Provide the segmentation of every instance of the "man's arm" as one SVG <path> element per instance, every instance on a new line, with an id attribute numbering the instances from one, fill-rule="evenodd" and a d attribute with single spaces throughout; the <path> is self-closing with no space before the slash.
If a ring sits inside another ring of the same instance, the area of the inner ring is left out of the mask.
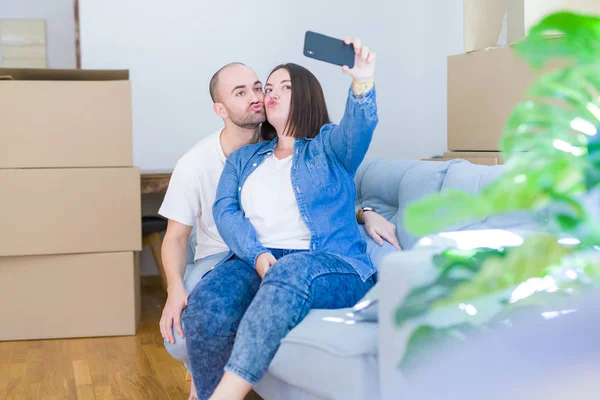
<path id="1" fill-rule="evenodd" d="M 187 262 L 187 257 L 188 243 L 193 227 L 185 225 L 173 220 L 168 220 L 168 227 L 162 243 L 162 259 L 168 284 L 168 291 L 172 288 L 183 287 L 183 278 Z"/>
<path id="2" fill-rule="evenodd" d="M 173 220 L 169 219 L 166 233 L 162 245 L 162 260 L 168 285 L 168 296 L 160 322 L 161 333 L 164 339 L 169 343 L 175 343 L 175 339 L 173 336 L 173 325 L 182 339 L 185 338 L 181 324 L 181 317 L 183 310 L 187 304 L 189 294 L 185 288 L 183 278 L 187 262 L 188 241 L 193 227 L 182 224 Z"/>
<path id="3" fill-rule="evenodd" d="M 171 343 L 175 343 L 173 332 L 173 325 L 182 339 L 184 337 L 181 325 L 181 314 L 187 303 L 188 293 L 183 284 L 183 278 L 187 262 L 187 255 L 188 241 L 197 217 L 200 211 L 200 183 L 196 173 L 195 165 L 190 163 L 188 159 L 184 159 L 178 162 L 171 177 L 167 191 L 160 209 L 159 214 L 168 219 L 167 231 L 162 244 L 162 259 L 168 286 L 168 295 L 160 323 L 161 332 L 164 339 Z"/>

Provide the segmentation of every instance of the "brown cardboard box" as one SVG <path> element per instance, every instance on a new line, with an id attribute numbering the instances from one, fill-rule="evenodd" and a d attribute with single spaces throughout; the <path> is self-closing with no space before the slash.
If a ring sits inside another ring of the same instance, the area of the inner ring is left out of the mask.
<path id="1" fill-rule="evenodd" d="M 502 43 L 501 36 L 503 21 L 505 17 L 507 8 L 507 0 L 464 0 L 464 39 L 465 51 L 469 52 L 499 45 L 506 45 L 506 42 Z"/>
<path id="2" fill-rule="evenodd" d="M 600 15 L 600 1 L 596 0 L 508 0 L 507 7 L 508 44 L 513 44 L 527 35 L 530 29 L 548 15 L 560 11 L 568 11 L 586 14 L 596 15 Z"/>
<path id="3" fill-rule="evenodd" d="M 444 159 L 449 160 L 456 159 L 460 158 L 469 161 L 474 164 L 487 165 L 500 165 L 504 164 L 502 153 L 498 152 L 444 152 Z"/>
<path id="4" fill-rule="evenodd" d="M 449 161 L 455 159 L 463 159 L 468 161 L 473 164 L 493 166 L 505 164 L 504 163 L 500 152 L 445 152 L 443 158 L 427 158 L 422 161 Z"/>
<path id="5" fill-rule="evenodd" d="M 500 139 L 507 120 L 518 103 L 526 99 L 526 91 L 535 81 L 536 75 L 523 60 L 516 55 L 511 47 L 507 47 L 453 56 L 448 58 L 448 149 L 455 151 L 498 151 Z"/>
<path id="6" fill-rule="evenodd" d="M 0 122 L 1 126 L 0 145 L 0 168 L 132 167 L 133 163 L 132 154 L 131 90 L 127 71 L 102 71 L 35 69 L 0 69 Z"/>
<path id="7" fill-rule="evenodd" d="M 526 36 L 531 28 L 549 14 L 563 10 L 591 14 L 600 14 L 600 1 L 596 0 L 464 0 L 464 22 L 465 26 L 464 35 L 465 51 L 469 52 L 485 49 L 489 47 L 504 46 L 512 44 Z"/>
<path id="8" fill-rule="evenodd" d="M 135 335 L 140 315 L 139 290 L 139 273 L 132 252 L 117 253 L 13 257 L 0 257 L 0 301 L 4 306 L 0 308 L 0 341 L 79 337 L 126 335 Z"/>
<path id="9" fill-rule="evenodd" d="M 37 68 L 47 68 L 46 27 L 46 20 L 24 19 L 5 19 L 0 21 L 0 31 L 1 55 L 2 63 L 5 68 L 22 68 L 29 67 L 33 65 Z"/>
<path id="10" fill-rule="evenodd" d="M 141 226 L 140 173 L 138 168 L 81 168 L 77 169 L 40 169 L 0 170 L 0 186 L 2 193 L 0 200 L 0 220 L 2 224 L 0 231 L 0 256 L 34 255 L 136 251 L 141 250 Z"/>

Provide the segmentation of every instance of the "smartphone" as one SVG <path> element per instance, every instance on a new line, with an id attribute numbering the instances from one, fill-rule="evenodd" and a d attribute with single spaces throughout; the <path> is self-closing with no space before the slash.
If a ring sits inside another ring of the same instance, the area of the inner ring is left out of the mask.
<path id="1" fill-rule="evenodd" d="M 304 50 L 304 55 L 311 58 L 337 65 L 342 66 L 346 65 L 350 68 L 354 67 L 355 54 L 353 44 L 346 45 L 343 40 L 338 39 L 314 32 L 308 30 L 305 35 Z"/>

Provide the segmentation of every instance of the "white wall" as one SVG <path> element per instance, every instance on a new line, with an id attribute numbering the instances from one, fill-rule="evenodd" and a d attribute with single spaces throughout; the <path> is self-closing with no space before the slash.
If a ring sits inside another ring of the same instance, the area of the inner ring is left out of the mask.
<path id="1" fill-rule="evenodd" d="M 48 61 L 48 68 L 76 68 L 76 50 L 75 39 L 76 33 L 74 11 L 74 0 L 0 0 L 0 19 L 7 19 L 11 18 L 24 19 L 46 19 L 46 34 Z M 0 67 L 2 62 L 0 58 Z"/>
<path id="2" fill-rule="evenodd" d="M 213 113 L 207 88 L 210 77 L 223 64 L 233 61 L 241 61 L 253 67 L 263 81 L 273 66 L 283 62 L 295 62 L 305 66 L 315 73 L 324 87 L 331 116 L 337 122 L 341 117 L 350 80 L 337 67 L 306 58 L 302 53 L 304 31 L 312 30 L 338 37 L 346 35 L 358 36 L 378 53 L 377 80 L 380 121 L 369 155 L 403 158 L 417 158 L 439 154 L 446 149 L 446 56 L 462 52 L 462 0 L 400 0 L 393 2 L 374 0 L 370 2 L 354 0 L 295 0 L 220 1 L 182 0 L 171 2 L 155 0 L 80 0 L 82 68 L 130 68 L 133 88 L 134 132 L 134 162 L 144 170 L 170 170 L 180 156 L 196 142 L 220 127 L 222 122 Z"/>

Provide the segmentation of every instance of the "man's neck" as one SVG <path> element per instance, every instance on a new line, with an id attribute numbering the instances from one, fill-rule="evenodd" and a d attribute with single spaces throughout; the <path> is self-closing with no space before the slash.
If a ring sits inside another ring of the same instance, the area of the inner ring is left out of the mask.
<path id="1" fill-rule="evenodd" d="M 224 128 L 221 134 L 220 139 L 220 143 L 224 154 L 227 157 L 232 153 L 251 142 L 255 134 L 257 134 L 257 129 L 248 129 L 242 128 L 235 126 L 229 126 Z"/>

